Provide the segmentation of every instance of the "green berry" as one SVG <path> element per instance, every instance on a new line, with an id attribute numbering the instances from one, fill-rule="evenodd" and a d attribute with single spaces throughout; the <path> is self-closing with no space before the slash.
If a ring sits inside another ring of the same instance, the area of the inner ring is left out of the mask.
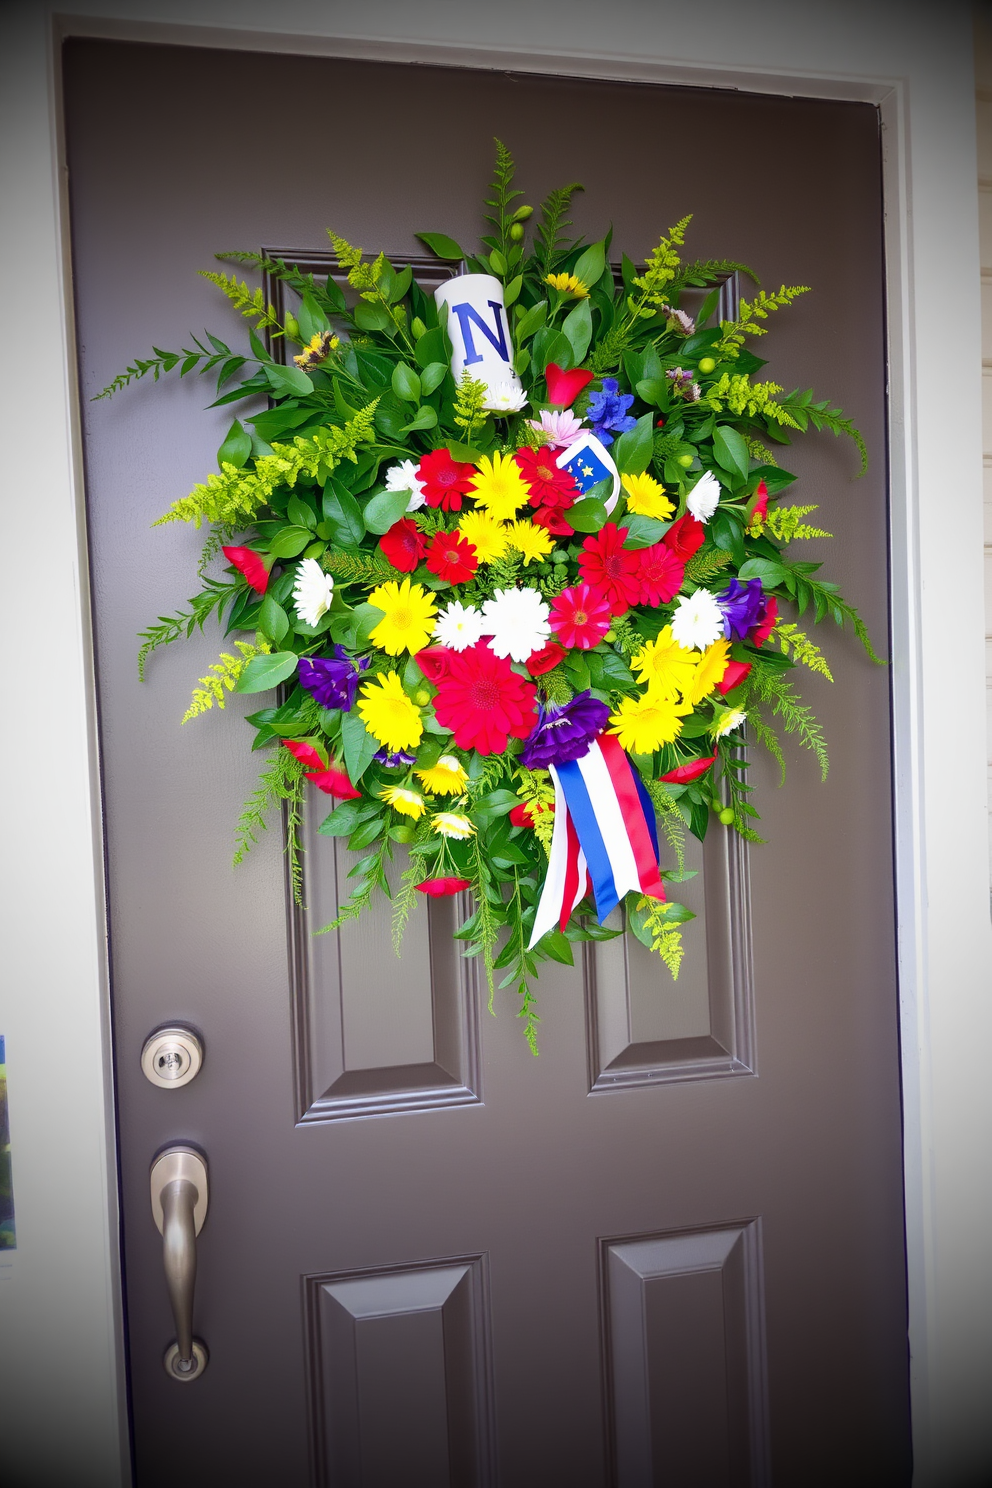
<path id="1" fill-rule="evenodd" d="M 723 809 L 724 805 L 723 801 L 718 797 L 713 797 L 710 803 L 714 812 L 718 813 Z"/>
<path id="2" fill-rule="evenodd" d="M 701 373 L 706 374 L 712 373 L 715 369 L 716 363 L 712 357 L 707 357 L 701 358 L 698 364 L 698 369 Z"/>
<path id="3" fill-rule="evenodd" d="M 291 314 L 287 314 L 284 323 L 284 328 L 287 336 L 294 341 L 301 342 L 300 327 L 296 317 Z"/>
<path id="4" fill-rule="evenodd" d="M 425 706 L 430 702 L 431 694 L 424 689 L 420 689 L 415 695 L 415 701 L 420 706 Z"/>
<path id="5" fill-rule="evenodd" d="M 693 455 L 687 453 L 677 457 L 677 463 L 682 467 L 688 469 L 692 465 L 694 457 Z"/>
<path id="6" fill-rule="evenodd" d="M 519 242 L 524 238 L 524 228 L 520 222 L 514 222 L 509 229 L 509 236 L 512 241 Z"/>
<path id="7" fill-rule="evenodd" d="M 615 632 L 612 629 L 607 631 L 604 637 L 604 640 L 609 643 L 615 642 L 616 638 Z"/>
<path id="8" fill-rule="evenodd" d="M 560 549 L 556 549 L 551 556 L 553 564 L 562 565 L 568 563 L 568 554 Z"/>
<path id="9" fill-rule="evenodd" d="M 420 339 L 426 332 L 426 326 L 422 320 L 418 317 L 414 317 L 411 323 L 411 331 L 415 339 Z"/>
<path id="10" fill-rule="evenodd" d="M 723 824 L 728 826 L 734 823 L 734 810 L 729 806 L 720 811 L 718 820 Z"/>
<path id="11" fill-rule="evenodd" d="M 525 221 L 533 214 L 534 208 L 530 205 L 523 205 L 518 208 L 513 215 L 513 221 L 517 223 Z"/>

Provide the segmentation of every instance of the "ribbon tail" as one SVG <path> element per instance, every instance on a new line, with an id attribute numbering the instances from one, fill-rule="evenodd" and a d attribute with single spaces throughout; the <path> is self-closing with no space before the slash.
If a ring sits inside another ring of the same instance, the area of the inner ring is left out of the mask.
<path id="1" fill-rule="evenodd" d="M 552 765 L 550 771 L 555 789 L 555 814 L 550 857 L 540 900 L 537 909 L 528 949 L 532 949 L 543 936 L 554 927 L 561 913 L 564 897 L 568 865 L 569 833 L 569 823 L 566 801 L 557 769 Z"/>

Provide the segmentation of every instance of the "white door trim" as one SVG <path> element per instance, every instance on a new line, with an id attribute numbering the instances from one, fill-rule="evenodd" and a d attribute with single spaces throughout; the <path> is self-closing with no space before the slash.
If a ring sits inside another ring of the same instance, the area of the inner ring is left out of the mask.
<path id="1" fill-rule="evenodd" d="M 69 1451 L 77 1484 L 80 1461 L 100 1461 L 93 1485 L 122 1481 L 107 1466 L 120 1453 L 122 1396 L 107 997 L 82 493 L 56 78 L 58 40 L 73 35 L 504 68 L 865 100 L 879 106 L 884 130 L 890 396 L 896 841 L 916 1485 L 948 1485 L 969 1460 L 992 1461 L 986 1404 L 992 1379 L 992 1190 L 976 1179 L 971 1151 L 985 1151 L 992 1131 L 992 1089 L 983 1069 L 989 1040 L 992 957 L 987 867 L 978 237 L 970 17 L 965 1 L 877 0 L 871 6 L 823 6 L 815 0 L 696 0 L 696 4 L 504 0 L 500 6 L 370 0 L 357 11 L 330 0 L 171 0 L 104 0 L 100 19 L 86 15 L 86 0 L 13 0 L 3 19 L 5 201 L 3 233 L 8 342 L 18 353 L 2 366 L 8 543 L 14 556 L 37 551 L 26 489 L 45 507 L 45 554 L 4 576 L 13 619 L 31 614 L 34 645 L 13 655 L 15 723 L 0 735 L 8 783 L 4 960 L 12 993 L 0 1013 L 7 1040 L 20 1249 L 0 1287 L 0 1326 L 9 1339 L 33 1318 L 36 1337 L 52 1328 L 60 1339 L 55 1382 L 50 1350 L 0 1351 L 0 1397 L 14 1406 L 3 1450 L 16 1456 L 43 1399 L 50 1424 L 56 1397 L 62 1414 L 49 1451 Z M 58 658 L 58 726 L 44 724 L 54 658 Z M 941 714 L 954 702 L 954 743 L 946 737 Z M 366 34 L 348 33 L 353 14 Z"/>

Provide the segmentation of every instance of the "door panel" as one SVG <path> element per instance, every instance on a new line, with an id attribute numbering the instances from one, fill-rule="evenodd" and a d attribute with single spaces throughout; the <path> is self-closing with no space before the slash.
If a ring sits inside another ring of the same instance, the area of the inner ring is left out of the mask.
<path id="1" fill-rule="evenodd" d="M 550 966 L 539 981 L 541 1058 L 528 1053 L 507 992 L 489 1017 L 476 973 L 449 944 L 453 905 L 420 906 L 399 963 L 388 945 L 388 914 L 319 938 L 309 932 L 332 919 L 346 860 L 326 838 L 313 841 L 303 916 L 289 903 L 277 823 L 236 873 L 230 870 L 233 826 L 256 772 L 235 717 L 254 705 L 240 699 L 179 729 L 191 687 L 221 649 L 215 632 L 154 655 L 144 688 L 135 675 L 135 633 L 189 594 L 200 542 L 195 532 L 150 524 L 212 466 L 231 411 L 202 412 L 211 391 L 187 377 L 88 402 L 133 356 L 209 327 L 233 340 L 239 333 L 215 291 L 196 275 L 219 249 L 281 244 L 323 254 L 325 226 L 403 261 L 419 254 L 414 232 L 434 228 L 474 241 L 496 133 L 515 151 L 528 201 L 579 177 L 575 227 L 642 258 L 669 224 L 693 210 L 692 252 L 751 262 L 765 284 L 812 283 L 815 291 L 776 324 L 769 375 L 840 402 L 868 436 L 875 464 L 856 486 L 851 452 L 824 435 L 783 453 L 819 523 L 842 536 L 821 558 L 882 639 L 887 611 L 880 165 L 877 116 L 868 106 L 564 79 L 74 40 L 65 50 L 66 108 L 104 780 L 132 1408 L 138 1488 L 171 1486 L 178 1451 L 189 1487 L 408 1484 L 591 1488 L 669 1483 L 707 1488 L 880 1488 L 908 1482 L 908 1400 L 893 925 L 887 680 L 838 632 L 823 638 L 838 680 L 802 679 L 833 748 L 829 781 L 792 749 L 785 793 L 760 759 L 751 767 L 769 845 L 744 851 L 718 832 L 699 853 L 698 907 L 679 984 L 631 943 L 596 947 L 574 971 Z M 210 1162 L 210 1212 L 199 1239 L 195 1329 L 211 1348 L 203 1379 L 180 1386 L 161 1367 L 172 1328 L 147 1180 L 154 1153 L 177 1140 L 200 1146 Z M 203 1033 L 204 1069 L 181 1090 L 153 1089 L 138 1068 L 145 1035 L 169 1021 Z"/>

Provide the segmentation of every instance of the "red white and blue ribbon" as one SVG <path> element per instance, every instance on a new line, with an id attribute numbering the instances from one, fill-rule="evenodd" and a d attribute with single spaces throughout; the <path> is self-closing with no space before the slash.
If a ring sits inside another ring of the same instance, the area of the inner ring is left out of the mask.
<path id="1" fill-rule="evenodd" d="M 664 901 L 665 895 L 659 872 L 659 853 L 653 806 L 645 788 L 614 735 L 603 734 L 593 742 L 582 759 L 549 767 L 555 788 L 555 820 L 548 869 L 530 941 L 532 947 L 556 924 L 563 930 L 574 908 L 590 892 L 594 895 L 600 924 L 631 890 Z"/>

